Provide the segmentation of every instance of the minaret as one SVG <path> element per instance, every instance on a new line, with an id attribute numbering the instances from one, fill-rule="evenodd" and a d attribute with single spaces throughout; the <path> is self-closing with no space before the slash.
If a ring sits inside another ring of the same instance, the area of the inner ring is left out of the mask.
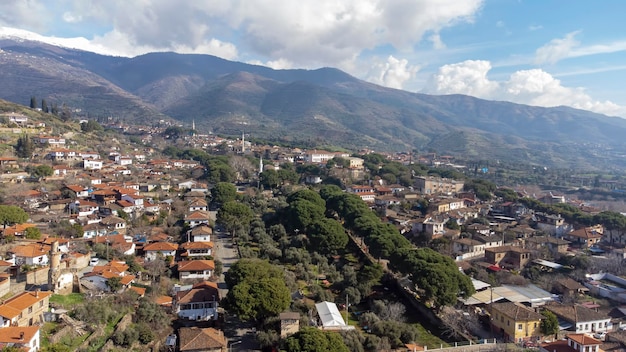
<path id="1" fill-rule="evenodd" d="M 242 149 L 241 147 L 242 154 L 245 154 L 245 134 L 246 133 L 242 132 L 242 139 L 241 137 L 242 143 Z"/>
<path id="2" fill-rule="evenodd" d="M 62 254 L 59 249 L 59 242 L 55 240 L 51 243 L 51 247 L 49 252 L 50 258 L 50 266 L 48 274 L 48 290 L 57 293 L 56 285 L 60 276 L 61 272 L 60 264 L 61 260 L 61 256 Z"/>
<path id="3" fill-rule="evenodd" d="M 263 172 L 264 170 L 263 160 L 261 156 L 260 158 L 259 167 L 259 174 Z"/>
<path id="4" fill-rule="evenodd" d="M 196 134 L 195 131 L 196 130 L 195 123 L 195 119 L 193 119 L 192 122 L 192 135 L 196 136 L 194 135 Z"/>

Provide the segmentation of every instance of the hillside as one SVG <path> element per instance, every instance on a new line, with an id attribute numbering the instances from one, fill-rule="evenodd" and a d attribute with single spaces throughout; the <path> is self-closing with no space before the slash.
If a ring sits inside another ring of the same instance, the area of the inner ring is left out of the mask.
<path id="1" fill-rule="evenodd" d="M 433 96 L 386 88 L 359 80 L 337 69 L 325 68 L 314 70 L 275 70 L 265 67 L 229 61 L 207 55 L 187 55 L 171 53 L 153 53 L 131 58 L 111 57 L 26 41 L 19 42 L 3 39 L 0 44 L 0 98 L 26 104 L 32 95 L 89 112 L 91 116 L 102 117 L 112 116 L 143 123 L 171 117 L 188 124 L 193 120 L 201 131 L 229 134 L 252 133 L 254 137 L 278 140 L 312 141 L 318 144 L 331 144 L 350 148 L 367 147 L 389 150 L 428 149 L 475 158 L 507 158 L 559 166 L 625 164 L 622 160 L 611 155 L 588 150 L 589 143 L 596 143 L 609 150 L 618 150 L 624 146 L 623 137 L 626 133 L 626 120 L 565 107 L 542 108 L 504 102 L 488 101 L 461 95 Z"/>

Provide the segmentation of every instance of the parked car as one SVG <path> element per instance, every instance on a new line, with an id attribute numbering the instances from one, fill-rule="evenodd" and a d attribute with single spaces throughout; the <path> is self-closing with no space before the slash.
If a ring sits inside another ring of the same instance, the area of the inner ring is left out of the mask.
<path id="1" fill-rule="evenodd" d="M 597 332 L 593 334 L 593 337 L 600 340 L 604 341 L 604 340 L 606 336 L 606 332 Z"/>
<path id="2" fill-rule="evenodd" d="M 90 266 L 94 266 L 98 265 L 99 261 L 99 258 L 91 258 L 89 264 Z"/>

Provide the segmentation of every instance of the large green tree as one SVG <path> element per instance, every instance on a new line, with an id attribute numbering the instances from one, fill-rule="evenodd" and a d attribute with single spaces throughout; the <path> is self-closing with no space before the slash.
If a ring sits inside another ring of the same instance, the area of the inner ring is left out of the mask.
<path id="1" fill-rule="evenodd" d="M 270 264 L 269 262 L 258 259 L 242 259 L 234 264 L 225 275 L 225 280 L 230 289 L 225 300 L 226 307 L 235 312 L 242 318 L 248 320 L 255 320 L 259 321 L 278 314 L 288 308 L 291 301 L 291 296 L 288 288 L 285 282 L 284 270 L 280 267 Z"/>
<path id="2" fill-rule="evenodd" d="M 305 327 L 295 334 L 286 339 L 284 349 L 288 352 L 349 352 L 348 348 L 343 341 L 342 337 L 337 333 L 324 331 L 311 327 Z"/>
<path id="3" fill-rule="evenodd" d="M 251 222 L 254 217 L 254 214 L 250 207 L 245 204 L 234 201 L 223 203 L 217 214 L 217 222 L 223 225 L 232 235 L 234 237 L 237 231 L 247 231 Z"/>
<path id="4" fill-rule="evenodd" d="M 231 183 L 223 182 L 218 182 L 211 191 L 212 201 L 218 204 L 223 204 L 235 200 L 237 195 L 237 191 L 235 186 Z"/>
<path id="5" fill-rule="evenodd" d="M 29 216 L 22 208 L 16 206 L 4 205 L 0 205 L 0 221 L 4 226 L 23 223 L 28 220 Z"/>
<path id="6" fill-rule="evenodd" d="M 308 228 L 315 223 L 325 218 L 325 207 L 319 205 L 304 199 L 295 199 L 285 210 L 285 214 L 284 221 L 285 227 L 292 231 L 298 229 L 301 231 L 308 231 Z"/>
<path id="7" fill-rule="evenodd" d="M 447 305 L 452 305 L 456 304 L 458 296 L 467 297 L 471 295 L 475 292 L 470 278 L 466 275 L 459 271 L 458 266 L 452 259 L 437 252 L 429 248 L 403 248 L 396 251 L 392 257 L 390 263 L 394 269 L 404 274 L 408 274 L 411 280 L 421 292 L 420 294 L 425 301 L 430 301 L 438 308 Z"/>
<path id="8" fill-rule="evenodd" d="M 349 238 L 343 226 L 336 219 L 324 218 L 312 224 L 307 231 L 307 234 L 310 240 L 311 248 L 312 250 L 327 254 L 334 253 L 341 249 L 345 248 L 349 240 Z"/>

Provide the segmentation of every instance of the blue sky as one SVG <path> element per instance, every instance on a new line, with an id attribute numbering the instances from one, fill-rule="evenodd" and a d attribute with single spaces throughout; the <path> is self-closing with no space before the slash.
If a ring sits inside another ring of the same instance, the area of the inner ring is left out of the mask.
<path id="1" fill-rule="evenodd" d="M 626 78 L 626 23 L 622 18 L 626 10 L 626 2 L 620 0 L 590 1 L 582 0 L 388 0 L 197 0 L 191 1 L 155 0 L 2 0 L 0 4 L 0 35 L 17 35 L 113 55 L 133 56 L 152 51 L 174 51 L 184 53 L 206 53 L 233 60 L 264 65 L 275 68 L 300 68 L 337 67 L 359 78 L 390 87 L 431 94 L 466 94 L 492 100 L 503 100 L 539 106 L 567 105 L 626 118 L 626 97 L 622 83 Z"/>

